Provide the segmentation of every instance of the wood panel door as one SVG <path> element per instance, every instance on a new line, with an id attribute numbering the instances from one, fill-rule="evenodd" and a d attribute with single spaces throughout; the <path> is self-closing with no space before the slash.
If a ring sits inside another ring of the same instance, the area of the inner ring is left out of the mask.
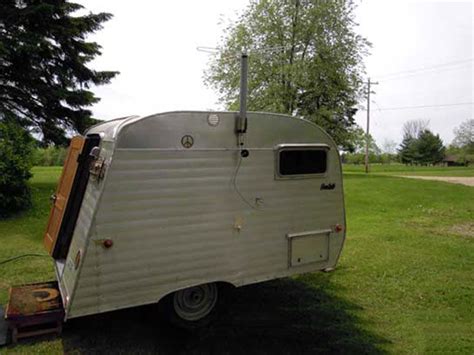
<path id="1" fill-rule="evenodd" d="M 72 188 L 78 165 L 78 157 L 82 150 L 85 139 L 81 136 L 74 136 L 71 140 L 70 144 L 56 192 L 53 198 L 53 205 L 51 209 L 47 226 L 43 241 L 46 249 L 51 256 L 54 250 L 55 245 L 58 238 L 60 228 L 70 193 Z"/>

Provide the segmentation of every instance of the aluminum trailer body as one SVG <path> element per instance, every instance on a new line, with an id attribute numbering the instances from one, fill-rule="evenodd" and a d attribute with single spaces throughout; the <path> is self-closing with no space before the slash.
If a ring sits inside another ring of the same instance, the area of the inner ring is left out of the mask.
<path id="1" fill-rule="evenodd" d="M 68 170 L 71 191 L 61 207 L 59 186 L 44 243 L 55 260 L 57 277 L 67 319 L 157 302 L 168 294 L 198 285 L 219 282 L 240 286 L 292 275 L 334 268 L 340 255 L 345 237 L 345 216 L 341 164 L 337 146 L 323 129 L 305 120 L 278 114 L 248 112 L 248 128 L 240 141 L 236 134 L 236 112 L 170 112 L 143 117 L 129 117 L 105 122 L 91 128 L 78 142 L 76 155 L 70 159 L 70 164 L 80 163 L 75 169 L 65 167 L 60 185 L 66 183 Z"/>

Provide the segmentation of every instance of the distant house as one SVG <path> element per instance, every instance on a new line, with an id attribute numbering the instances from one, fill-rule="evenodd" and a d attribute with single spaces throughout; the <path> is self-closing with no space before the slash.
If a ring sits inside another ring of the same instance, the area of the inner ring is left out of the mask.
<path id="1" fill-rule="evenodd" d="M 442 161 L 441 164 L 448 167 L 453 166 L 468 166 L 470 162 L 469 158 L 464 158 L 458 155 L 446 155 Z"/>

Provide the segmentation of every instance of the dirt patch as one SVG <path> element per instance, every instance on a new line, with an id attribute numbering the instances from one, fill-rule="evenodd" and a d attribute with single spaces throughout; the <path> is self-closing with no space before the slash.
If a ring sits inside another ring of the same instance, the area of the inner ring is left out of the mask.
<path id="1" fill-rule="evenodd" d="M 474 238 L 474 222 L 469 222 L 467 223 L 454 225 L 449 228 L 448 232 L 457 235 L 461 235 L 459 236 Z"/>
<path id="2" fill-rule="evenodd" d="M 469 186 L 474 186 L 474 177 L 452 177 L 430 176 L 424 176 L 402 175 L 396 175 L 399 177 L 409 178 L 416 179 L 429 180 L 436 181 L 440 181 L 457 184 L 461 184 Z"/>

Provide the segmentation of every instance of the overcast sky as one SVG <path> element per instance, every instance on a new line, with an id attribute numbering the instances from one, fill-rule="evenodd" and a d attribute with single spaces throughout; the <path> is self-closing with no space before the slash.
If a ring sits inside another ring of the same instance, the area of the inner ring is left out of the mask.
<path id="1" fill-rule="evenodd" d="M 371 56 L 366 59 L 367 70 L 370 77 L 380 84 L 373 87 L 376 93 L 372 95 L 371 131 L 380 147 L 387 141 L 401 142 L 401 126 L 406 120 L 417 119 L 429 120 L 431 129 L 442 137 L 445 143 L 450 143 L 453 137 L 453 129 L 463 121 L 474 117 L 473 27 L 474 7 L 472 1 L 363 0 L 357 11 L 358 31 L 372 42 Z M 247 4 L 249 0 L 151 1 L 76 0 L 92 12 L 107 11 L 115 16 L 92 39 L 102 44 L 104 54 L 92 63 L 96 69 L 117 70 L 122 73 L 108 85 L 96 88 L 95 93 L 103 99 L 92 108 L 96 118 L 109 119 L 132 114 L 144 115 L 173 110 L 218 110 L 223 108 L 217 103 L 217 95 L 204 85 L 202 78 L 209 56 L 195 49 L 199 46 L 216 46 L 222 33 L 221 21 L 232 21 Z M 365 130 L 366 111 L 359 111 L 357 121 Z M 438 106 L 419 108 L 406 108 L 412 106 Z"/>

